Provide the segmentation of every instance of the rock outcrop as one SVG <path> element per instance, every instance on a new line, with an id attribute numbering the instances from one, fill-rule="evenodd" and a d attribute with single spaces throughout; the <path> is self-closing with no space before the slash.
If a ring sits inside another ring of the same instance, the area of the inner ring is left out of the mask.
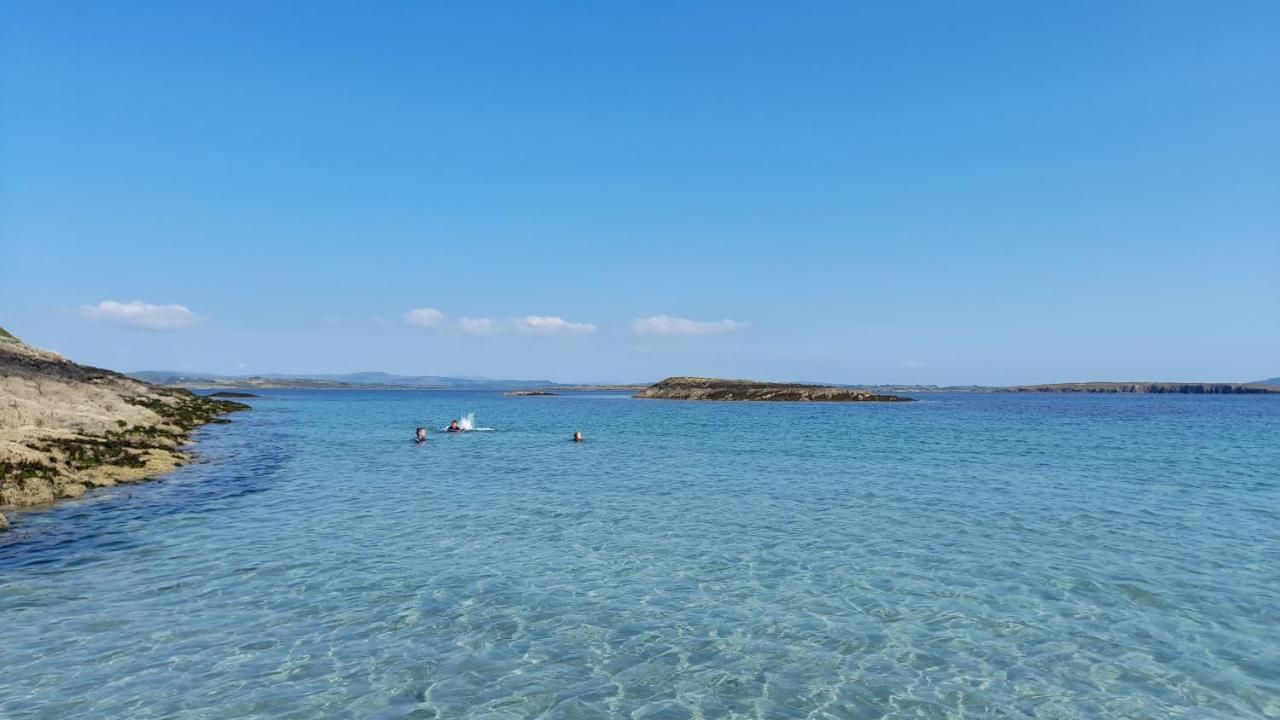
<path id="1" fill-rule="evenodd" d="M 1147 394 L 1280 394 L 1280 387 L 1254 383 L 1194 383 L 1172 382 L 1091 382 L 1089 383 L 1065 383 L 1021 386 L 1010 389 L 1017 392 L 1066 393 L 1124 393 Z"/>
<path id="2" fill-rule="evenodd" d="M 157 387 L 111 371 L 76 364 L 55 353 L 30 347 L 0 328 L 0 508 L 32 506 L 78 496 L 92 488 L 147 479 L 183 463 L 187 456 L 181 451 L 189 432 L 202 424 L 219 421 L 220 415 L 250 407 L 243 404 L 195 395 L 184 389 Z"/>
<path id="3" fill-rule="evenodd" d="M 692 377 L 670 377 L 633 396 L 637 398 L 675 399 L 686 400 L 819 402 L 911 402 L 912 398 L 889 395 L 880 395 L 857 389 L 789 383 L 779 383 Z"/>

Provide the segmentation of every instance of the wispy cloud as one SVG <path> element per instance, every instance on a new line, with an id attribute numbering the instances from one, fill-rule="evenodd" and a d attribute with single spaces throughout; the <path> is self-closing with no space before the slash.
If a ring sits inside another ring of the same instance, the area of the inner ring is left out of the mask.
<path id="1" fill-rule="evenodd" d="M 79 309 L 80 315 L 93 320 L 126 325 L 161 331 L 173 331 L 188 328 L 197 323 L 199 317 L 185 306 L 176 304 L 158 305 L 144 303 L 140 301 L 122 302 L 106 300 L 94 305 L 82 305 Z"/>
<path id="2" fill-rule="evenodd" d="M 408 324 L 421 327 L 438 327 L 442 325 L 446 322 L 446 316 L 440 311 L 434 308 L 420 308 L 411 310 L 404 314 L 403 319 Z"/>
<path id="3" fill-rule="evenodd" d="M 488 318 L 460 318 L 457 324 L 459 330 L 465 334 L 474 335 L 489 335 L 499 331 L 499 326 L 497 322 Z"/>
<path id="4" fill-rule="evenodd" d="M 632 334 L 651 336 L 682 336 L 719 335 L 748 329 L 751 323 L 727 319 L 716 321 L 699 321 L 683 318 L 662 315 L 636 319 L 631 324 Z"/>
<path id="5" fill-rule="evenodd" d="M 564 336 L 589 334 L 598 331 L 597 326 L 591 323 L 571 322 L 557 316 L 545 316 L 530 315 L 512 321 L 513 327 L 522 334 Z"/>
<path id="6" fill-rule="evenodd" d="M 417 308 L 403 314 L 404 323 L 415 326 L 443 330 L 451 329 L 469 335 L 489 335 L 514 332 L 534 336 L 572 336 L 590 334 L 598 331 L 598 327 L 591 323 L 570 321 L 557 316 L 531 315 L 516 318 L 504 319 L 462 317 L 454 321 L 442 312 L 434 308 Z"/>

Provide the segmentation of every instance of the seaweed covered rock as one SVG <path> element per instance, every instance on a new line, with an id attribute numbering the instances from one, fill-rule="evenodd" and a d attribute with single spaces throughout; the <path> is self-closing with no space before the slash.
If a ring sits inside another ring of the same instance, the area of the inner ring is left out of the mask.
<path id="1" fill-rule="evenodd" d="M 140 480 L 162 473 L 186 460 L 182 449 L 191 430 L 232 411 L 247 409 L 248 405 L 196 395 L 186 390 L 154 386 L 111 371 L 76 364 L 55 353 L 31 347 L 0 330 L 0 507 L 19 507 L 46 504 L 62 498 L 77 497 L 89 488 Z"/>

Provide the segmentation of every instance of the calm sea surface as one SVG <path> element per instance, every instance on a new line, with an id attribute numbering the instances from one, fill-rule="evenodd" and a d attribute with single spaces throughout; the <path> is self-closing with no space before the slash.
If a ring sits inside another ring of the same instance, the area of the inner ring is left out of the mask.
<path id="1" fill-rule="evenodd" d="M 200 433 L 202 461 L 155 483 L 111 489 L 45 512 L 14 515 L 15 532 L 0 538 L 0 718 L 526 718 L 1021 718 L 1280 718 L 1280 397 L 938 395 L 910 404 L 813 405 L 639 401 L 616 395 L 506 398 L 485 392 L 280 392 L 250 401 L 256 409 Z M 485 431 L 409 442 L 416 424 L 435 428 L 472 411 Z M 579 446 L 566 440 L 579 428 L 589 439 Z"/>

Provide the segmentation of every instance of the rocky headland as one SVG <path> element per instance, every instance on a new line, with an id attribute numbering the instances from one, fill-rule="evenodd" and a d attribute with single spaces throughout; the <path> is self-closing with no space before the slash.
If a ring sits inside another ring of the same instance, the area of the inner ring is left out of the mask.
<path id="1" fill-rule="evenodd" d="M 151 478 L 188 461 L 182 449 L 191 430 L 208 422 L 228 422 L 219 417 L 230 412 L 248 409 L 249 405 L 192 394 L 184 389 L 153 386 L 112 371 L 76 364 L 51 351 L 32 348 L 0 328 L 0 510 L 36 506 L 80 496 L 90 489 Z"/>
<path id="2" fill-rule="evenodd" d="M 664 399 L 732 401 L 831 402 L 911 402 L 912 398 L 890 395 L 877 394 L 853 388 L 786 383 L 761 382 L 750 380 L 733 380 L 693 377 L 672 377 L 661 381 L 633 396 L 642 399 Z"/>

